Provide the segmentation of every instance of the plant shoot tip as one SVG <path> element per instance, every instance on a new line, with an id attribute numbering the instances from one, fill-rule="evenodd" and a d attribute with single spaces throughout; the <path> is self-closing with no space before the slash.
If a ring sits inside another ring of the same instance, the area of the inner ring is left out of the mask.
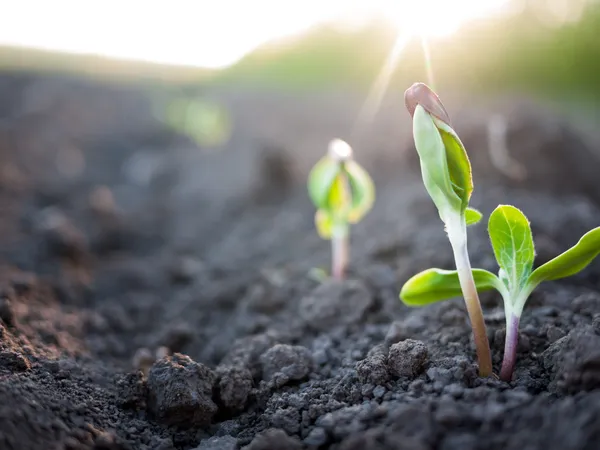
<path id="1" fill-rule="evenodd" d="M 406 90 L 404 95 L 405 105 L 412 118 L 417 106 L 420 105 L 430 114 L 449 125 L 450 125 L 450 120 L 446 110 L 437 94 L 428 86 L 424 83 L 419 82 L 415 83 Z"/>
<path id="2" fill-rule="evenodd" d="M 348 143 L 340 139 L 335 139 L 330 142 L 328 151 L 328 155 L 335 160 L 340 161 L 346 161 L 351 159 L 353 155 L 352 149 Z"/>

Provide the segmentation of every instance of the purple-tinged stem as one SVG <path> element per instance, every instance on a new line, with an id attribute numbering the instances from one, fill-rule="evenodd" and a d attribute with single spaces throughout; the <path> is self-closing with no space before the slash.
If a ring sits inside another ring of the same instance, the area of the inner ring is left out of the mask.
<path id="1" fill-rule="evenodd" d="M 507 319 L 507 324 L 505 342 L 505 347 L 503 361 L 500 373 L 500 379 L 507 382 L 511 381 L 516 361 L 516 357 L 518 341 L 519 317 L 512 313 L 510 315 Z"/>
<path id="2" fill-rule="evenodd" d="M 337 280 L 341 280 L 344 279 L 349 258 L 348 232 L 336 234 L 334 234 L 331 239 L 332 247 L 332 277 Z"/>
<path id="3" fill-rule="evenodd" d="M 484 317 L 478 295 L 476 285 L 474 281 L 467 248 L 467 242 L 466 227 L 463 216 L 458 223 L 452 223 L 447 227 L 449 239 L 453 250 L 459 281 L 464 298 L 472 328 L 477 355 L 479 368 L 479 376 L 486 377 L 492 375 L 492 364 L 491 355 Z"/>
<path id="4" fill-rule="evenodd" d="M 491 356 L 484 318 L 477 291 L 473 278 L 469 260 L 465 258 L 464 265 L 458 271 L 458 275 L 472 328 L 478 361 L 480 376 L 485 377 L 492 375 L 492 367 Z"/>

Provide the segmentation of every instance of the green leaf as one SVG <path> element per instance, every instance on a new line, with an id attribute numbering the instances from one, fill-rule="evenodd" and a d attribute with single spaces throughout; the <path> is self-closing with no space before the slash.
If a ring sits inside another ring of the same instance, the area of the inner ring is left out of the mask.
<path id="1" fill-rule="evenodd" d="M 405 283 L 401 290 L 400 295 L 401 300 L 408 306 L 425 306 L 437 302 L 453 298 L 462 296 L 462 292 L 457 271 L 433 268 L 424 271 L 414 276 Z M 492 273 L 482 269 L 473 269 L 472 272 L 478 292 L 488 291 L 494 289 L 501 290 L 500 282 L 496 276 Z"/>
<path id="2" fill-rule="evenodd" d="M 415 146 L 419 156 L 424 185 L 438 210 L 441 218 L 445 221 L 449 213 L 462 211 L 462 200 L 455 191 L 451 180 L 445 146 L 440 133 L 432 117 L 421 105 L 417 105 L 413 117 L 413 135 Z"/>
<path id="3" fill-rule="evenodd" d="M 570 276 L 579 272 L 589 265 L 600 253 L 600 226 L 588 232 L 579 240 L 577 244 L 555 258 L 536 269 L 529 278 L 529 282 L 535 286 L 544 281 L 556 280 Z"/>
<path id="4" fill-rule="evenodd" d="M 314 267 L 309 270 L 307 274 L 308 278 L 319 283 L 322 283 L 326 281 L 329 277 L 327 272 L 324 268 Z"/>
<path id="5" fill-rule="evenodd" d="M 329 189 L 328 195 L 322 207 L 325 210 L 336 219 L 341 219 L 346 222 L 347 218 L 346 218 L 351 208 L 351 193 L 347 177 L 345 173 L 342 170 L 334 179 Z"/>
<path id="6" fill-rule="evenodd" d="M 328 157 L 325 157 L 318 161 L 311 171 L 308 178 L 308 191 L 311 199 L 317 209 L 326 209 L 328 204 L 331 187 L 341 170 L 340 163 Z"/>
<path id="7" fill-rule="evenodd" d="M 509 205 L 500 205 L 491 214 L 488 225 L 488 230 L 496 259 L 508 282 L 507 286 L 510 292 L 515 292 L 524 286 L 531 272 L 535 254 L 534 244 L 528 219 L 519 209 Z"/>
<path id="8" fill-rule="evenodd" d="M 468 226 L 477 224 L 481 220 L 483 216 L 481 212 L 476 209 L 469 207 L 465 210 L 465 215 L 466 225 Z"/>
<path id="9" fill-rule="evenodd" d="M 352 206 L 348 216 L 349 223 L 357 223 L 371 209 L 375 199 L 375 189 L 373 181 L 367 172 L 358 164 L 354 161 L 348 161 L 344 163 L 344 168 L 349 182 L 352 195 Z"/>
<path id="10" fill-rule="evenodd" d="M 315 212 L 315 224 L 318 233 L 321 238 L 326 240 L 331 239 L 333 232 L 334 222 L 332 217 L 325 211 L 320 209 Z"/>
<path id="11" fill-rule="evenodd" d="M 449 174 L 456 195 L 461 199 L 463 211 L 467 207 L 473 190 L 473 182 L 470 162 L 465 148 L 455 131 L 445 122 L 433 116 L 433 120 L 441 135 L 445 148 Z"/>

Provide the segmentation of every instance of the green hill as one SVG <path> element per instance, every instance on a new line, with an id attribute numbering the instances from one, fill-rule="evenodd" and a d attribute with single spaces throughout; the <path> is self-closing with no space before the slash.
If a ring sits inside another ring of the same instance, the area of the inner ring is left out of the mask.
<path id="1" fill-rule="evenodd" d="M 112 79 L 119 81 L 136 81 L 143 80 L 158 81 L 177 84 L 195 83 L 208 80 L 214 75 L 215 71 L 199 68 L 159 64 L 148 62 L 124 60 L 89 54 L 77 54 L 12 46 L 0 46 L 0 70 L 7 71 L 25 71 L 48 72 L 71 75 L 80 75 L 93 78 Z"/>

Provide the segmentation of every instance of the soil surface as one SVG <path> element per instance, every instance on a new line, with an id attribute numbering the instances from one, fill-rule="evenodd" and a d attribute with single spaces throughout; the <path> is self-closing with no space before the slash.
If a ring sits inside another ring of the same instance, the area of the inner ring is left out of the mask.
<path id="1" fill-rule="evenodd" d="M 420 181 L 400 92 L 386 104 L 372 123 L 354 126 L 362 98 L 343 93 L 290 96 L 268 92 L 219 91 L 206 93 L 229 107 L 235 131 L 225 148 L 200 147 L 152 117 L 146 89 L 95 84 L 78 80 L 16 74 L 0 76 L 0 449 L 45 449 L 276 450 L 319 449 L 355 450 L 598 449 L 600 438 L 600 263 L 565 281 L 544 284 L 531 296 L 522 318 L 516 371 L 512 383 L 478 377 L 468 318 L 461 298 L 417 310 L 403 306 L 397 296 L 403 281 L 427 267 L 453 268 L 452 254 L 439 219 Z M 464 109 L 459 95 L 446 106 L 472 157 L 476 187 L 472 204 L 488 215 L 500 202 L 518 205 L 530 218 L 537 246 L 536 266 L 574 244 L 584 232 L 600 224 L 600 189 L 595 178 L 599 164 L 595 136 L 582 136 L 560 117 L 533 103 L 504 101 Z M 321 280 L 313 269 L 329 265 L 329 244 L 317 238 L 305 185 L 306 173 L 334 136 L 354 143 L 357 159 L 371 171 L 377 187 L 377 202 L 371 213 L 352 230 L 352 265 L 346 282 Z M 509 154 L 525 172 L 500 170 L 489 153 L 487 125 L 492 112 L 505 119 Z M 504 341 L 504 314 L 497 294 L 482 295 L 495 369 L 499 371 Z M 474 266 L 497 271 L 484 224 L 469 229 L 469 246 Z"/>

